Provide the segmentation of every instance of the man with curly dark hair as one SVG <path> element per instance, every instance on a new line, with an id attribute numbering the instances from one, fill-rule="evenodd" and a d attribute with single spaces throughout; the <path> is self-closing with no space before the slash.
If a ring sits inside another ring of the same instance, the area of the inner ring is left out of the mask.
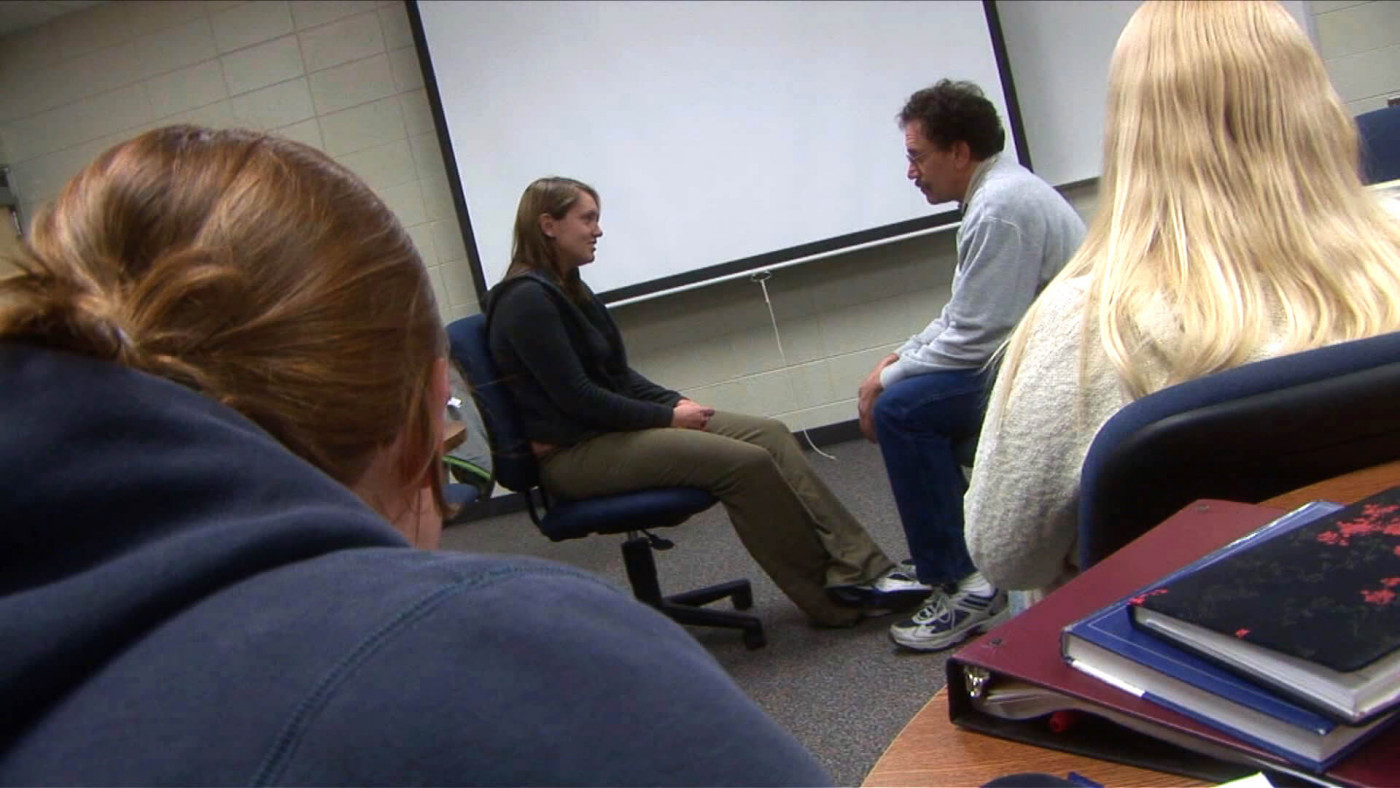
<path id="1" fill-rule="evenodd" d="M 880 445 L 912 557 L 911 565 L 862 590 L 876 602 L 882 597 L 926 591 L 930 596 L 913 617 L 891 625 L 894 642 L 915 650 L 939 650 L 959 642 L 1003 618 L 1007 597 L 978 574 L 964 542 L 962 497 L 967 488 L 957 451 L 978 436 L 994 372 L 987 364 L 1034 299 L 1078 247 L 1086 230 L 1080 218 L 1059 193 L 1004 152 L 1005 133 L 995 108 L 975 83 L 944 80 L 911 96 L 897 118 L 906 138 L 907 176 L 932 205 L 958 201 L 964 216 L 957 233 L 957 261 L 950 298 L 936 319 L 879 363 L 859 387 L 860 426 L 866 437 Z"/>

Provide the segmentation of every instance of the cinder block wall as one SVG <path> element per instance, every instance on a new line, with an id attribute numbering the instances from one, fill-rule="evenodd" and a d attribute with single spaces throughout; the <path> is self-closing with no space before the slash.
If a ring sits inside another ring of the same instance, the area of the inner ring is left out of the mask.
<path id="1" fill-rule="evenodd" d="M 477 312 L 476 300 L 404 6 L 400 0 L 331 0 L 231 2 L 224 0 L 121 0 L 98 5 L 0 39 L 0 137 L 27 217 L 58 192 L 64 182 L 105 148 L 150 128 L 180 122 L 270 130 L 320 148 L 363 177 L 399 216 L 429 266 L 444 321 Z"/>
<path id="2" fill-rule="evenodd" d="M 1335 87 L 1353 115 L 1384 107 L 1388 97 L 1400 97 L 1400 3 L 1389 0 L 1312 0 L 1310 5 L 1319 48 Z"/>
<path id="3" fill-rule="evenodd" d="M 476 297 L 403 7 L 399 0 L 253 0 L 119 0 L 81 11 L 0 40 L 0 136 L 28 217 L 85 163 L 109 145 L 148 128 L 179 121 L 270 129 L 319 147 L 364 177 L 397 213 L 430 266 L 444 321 L 477 312 Z M 926 324 L 946 302 L 955 256 L 952 232 L 944 232 L 776 271 L 766 285 L 788 363 L 783 364 L 761 286 L 743 279 L 615 309 L 637 368 L 658 381 L 718 407 L 777 416 L 794 428 L 821 426 L 855 418 L 855 388 L 877 359 Z M 1312 9 L 1319 45 L 1338 88 L 1355 113 L 1383 105 L 1386 96 L 1400 91 L 1400 3 L 1314 0 Z M 889 178 L 904 178 L 899 130 L 891 123 Z M 1091 184 L 1067 194 L 1086 219 L 1094 204 L 1095 190 Z M 606 238 L 596 265 L 607 266 Z"/>

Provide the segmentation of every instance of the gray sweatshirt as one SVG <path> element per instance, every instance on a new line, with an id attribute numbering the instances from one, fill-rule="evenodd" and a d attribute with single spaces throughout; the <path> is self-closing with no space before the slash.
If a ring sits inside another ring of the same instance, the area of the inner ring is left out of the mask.
<path id="1" fill-rule="evenodd" d="M 970 369 L 982 366 L 1005 339 L 1035 298 L 1081 244 L 1086 228 L 1076 212 L 1054 188 L 1007 156 L 998 154 L 981 163 L 974 173 L 963 208 L 964 216 L 956 237 L 958 260 L 953 279 L 951 297 L 936 320 L 897 349 L 898 360 L 883 369 L 880 381 L 885 388 L 906 377 L 942 370 Z"/>

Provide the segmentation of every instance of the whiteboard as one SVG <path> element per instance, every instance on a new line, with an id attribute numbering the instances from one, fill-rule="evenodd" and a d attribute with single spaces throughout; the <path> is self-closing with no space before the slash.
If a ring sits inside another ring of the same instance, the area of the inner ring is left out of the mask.
<path id="1" fill-rule="evenodd" d="M 414 12 L 422 57 L 430 67 L 429 90 L 450 148 L 472 237 L 468 252 L 481 284 L 488 287 L 500 280 L 509 263 L 512 225 L 521 191 L 536 178 L 553 174 L 586 181 L 600 191 L 604 235 L 584 277 L 596 291 L 614 299 L 733 271 L 796 259 L 831 246 L 855 245 L 937 215 L 944 224 L 955 222 L 954 205 L 930 206 L 905 177 L 904 142 L 895 117 L 910 94 L 944 77 L 976 81 L 1001 113 L 1008 132 L 1007 150 L 1016 155 L 991 33 L 982 2 L 704 2 L 421 2 Z"/>
<path id="2" fill-rule="evenodd" d="M 1035 172 L 1054 186 L 1097 177 L 1102 174 L 1102 146 L 1109 65 L 1118 37 L 1141 2 L 1137 0 L 998 0 L 997 7 L 1015 86 L 1020 115 Z M 1302 0 L 1286 0 L 1282 3 L 1315 41 L 1308 5 Z"/>

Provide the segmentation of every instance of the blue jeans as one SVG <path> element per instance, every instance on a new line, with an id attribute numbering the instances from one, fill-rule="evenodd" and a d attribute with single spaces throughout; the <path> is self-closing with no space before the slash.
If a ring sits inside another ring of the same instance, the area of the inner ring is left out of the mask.
<path id="1" fill-rule="evenodd" d="M 879 396 L 874 407 L 874 422 L 890 483 L 920 582 L 949 587 L 975 571 L 963 534 L 963 498 L 967 485 L 956 451 L 959 445 L 974 441 L 979 435 L 993 375 L 980 369 L 927 373 L 898 381 Z"/>

